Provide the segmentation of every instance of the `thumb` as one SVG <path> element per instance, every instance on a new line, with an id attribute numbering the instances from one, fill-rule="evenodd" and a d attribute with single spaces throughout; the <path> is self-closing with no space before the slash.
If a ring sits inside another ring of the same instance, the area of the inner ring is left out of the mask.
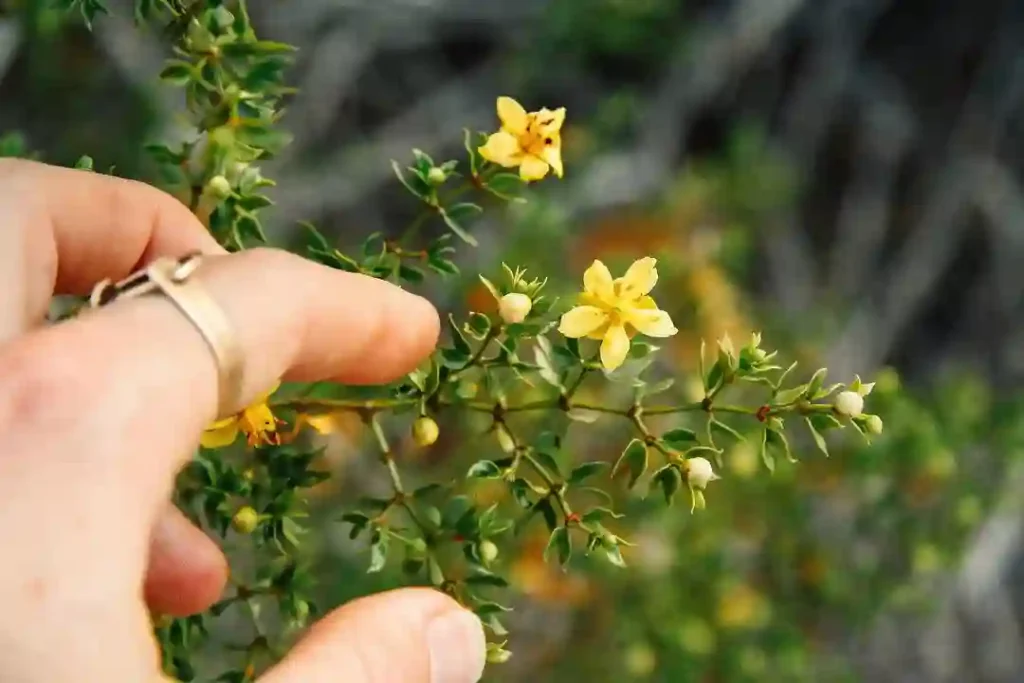
<path id="1" fill-rule="evenodd" d="M 315 625 L 286 658 L 261 678 L 259 683 L 402 683 L 477 683 L 481 678 L 485 662 L 485 639 L 482 624 L 476 616 L 445 595 L 429 589 L 412 588 L 394 591 L 357 600 L 331 613 Z"/>

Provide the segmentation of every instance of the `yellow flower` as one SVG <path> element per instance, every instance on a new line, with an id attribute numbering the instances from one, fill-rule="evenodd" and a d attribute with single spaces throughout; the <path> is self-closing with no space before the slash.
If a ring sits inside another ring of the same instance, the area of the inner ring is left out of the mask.
<path id="1" fill-rule="evenodd" d="M 514 99 L 500 96 L 497 101 L 497 111 L 501 124 L 501 130 L 489 136 L 485 144 L 479 148 L 480 155 L 488 161 L 507 168 L 519 167 L 521 178 L 527 182 L 541 180 L 551 170 L 560 178 L 564 175 L 561 157 L 561 128 L 565 119 L 566 111 L 564 107 L 553 111 L 543 108 L 536 112 L 528 112 Z"/>
<path id="2" fill-rule="evenodd" d="M 277 428 L 280 421 L 275 418 L 268 403 L 270 396 L 280 387 L 280 382 L 247 407 L 237 414 L 212 423 L 202 434 L 200 442 L 204 448 L 220 448 L 233 444 L 240 432 L 244 433 L 250 446 L 279 443 Z"/>
<path id="3" fill-rule="evenodd" d="M 637 332 L 653 337 L 668 337 L 678 333 L 668 313 L 659 309 L 649 294 L 657 282 L 656 258 L 646 257 L 634 262 L 623 277 L 613 280 L 608 268 L 600 261 L 595 261 L 584 273 L 584 291 L 580 296 L 580 304 L 563 315 L 558 330 L 567 337 L 574 338 L 584 337 L 601 340 L 600 357 L 605 369 L 614 370 L 624 362 L 630 347 L 630 337 Z"/>

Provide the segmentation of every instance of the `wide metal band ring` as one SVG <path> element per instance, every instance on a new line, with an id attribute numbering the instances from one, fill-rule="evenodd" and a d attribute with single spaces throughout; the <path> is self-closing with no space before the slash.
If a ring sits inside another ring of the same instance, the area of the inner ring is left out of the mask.
<path id="1" fill-rule="evenodd" d="M 219 418 L 227 417 L 237 412 L 240 406 L 243 377 L 243 353 L 236 334 L 223 310 L 193 276 L 201 264 L 202 254 L 192 253 L 178 259 L 163 257 L 117 283 L 106 280 L 97 284 L 92 291 L 89 303 L 92 308 L 105 306 L 119 300 L 151 294 L 163 294 L 188 319 L 201 335 L 215 358 L 219 375 L 218 390 Z"/>

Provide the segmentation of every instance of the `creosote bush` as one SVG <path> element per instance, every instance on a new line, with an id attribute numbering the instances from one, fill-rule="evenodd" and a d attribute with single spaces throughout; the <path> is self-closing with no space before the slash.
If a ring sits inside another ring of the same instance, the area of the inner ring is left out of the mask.
<path id="1" fill-rule="evenodd" d="M 363 498 L 336 517 L 368 550 L 368 572 L 396 563 L 413 583 L 435 586 L 477 613 L 490 632 L 489 662 L 509 660 L 502 617 L 508 583 L 498 569 L 505 544 L 528 525 L 547 529 L 546 560 L 564 565 L 577 553 L 627 570 L 623 550 L 630 542 L 612 532 L 612 488 L 645 487 L 671 504 L 682 494 L 693 513 L 713 505 L 715 484 L 724 470 L 723 456 L 736 442 L 751 442 L 769 474 L 779 457 L 796 461 L 789 439 L 801 431 L 827 456 L 826 432 L 851 427 L 867 438 L 882 432 L 882 418 L 864 411 L 871 383 L 827 384 L 825 368 L 805 380 L 756 334 L 738 344 L 725 337 L 700 346 L 700 400 L 677 400 L 672 378 L 656 373 L 657 339 L 674 336 L 679 330 L 652 297 L 659 279 L 656 260 L 645 256 L 617 275 L 598 259 L 583 272 L 579 293 L 569 299 L 554 297 L 546 280 L 517 265 L 479 278 L 494 299 L 493 312 L 448 316 L 444 341 L 428 361 L 402 381 L 370 392 L 327 384 L 274 386 L 241 413 L 210 425 L 176 489 L 176 502 L 195 522 L 231 540 L 246 560 L 233 567 L 231 592 L 204 615 L 180 619 L 153 616 L 167 674 L 179 680 L 249 681 L 270 664 L 320 610 L 311 601 L 311 576 L 304 554 L 308 491 L 329 476 L 319 467 L 322 436 L 335 430 L 338 414 L 357 414 L 392 485 L 389 495 Z M 280 126 L 282 99 L 291 93 L 284 78 L 294 48 L 256 37 L 243 0 L 136 0 L 137 21 L 163 30 L 175 45 L 160 78 L 169 86 L 182 88 L 194 135 L 183 144 L 151 144 L 146 150 L 160 171 L 156 183 L 188 205 L 229 252 L 265 244 L 262 213 L 272 205 L 260 165 L 289 141 Z M 484 208 L 525 201 L 532 183 L 562 175 L 561 130 L 567 115 L 565 108 L 528 110 L 510 97 L 497 100 L 497 132 L 464 131 L 466 158 L 437 161 L 421 149 L 391 166 L 420 214 L 398 240 L 372 234 L 356 249 L 340 249 L 311 225 L 304 225 L 305 255 L 325 265 L 415 288 L 428 277 L 443 279 L 458 275 L 457 249 L 476 246 L 471 225 Z M 442 436 L 442 427 L 461 414 L 483 419 L 491 440 L 459 479 L 410 488 L 403 479 L 393 442 L 408 433 L 418 448 L 431 448 Z M 616 462 L 595 461 L 566 466 L 564 442 L 570 423 L 585 429 L 599 419 L 619 420 L 633 431 Z M 199 654 L 207 645 L 211 620 L 230 615 L 252 621 L 251 641 L 233 644 L 236 667 L 210 672 Z M 470 496 L 479 479 L 499 482 L 509 494 L 503 501 L 482 506 Z M 80 11 L 89 24 L 105 11 L 99 0 L 55 0 L 60 7 Z M 616 387 L 615 400 L 598 402 L 580 396 L 600 382 Z M 651 418 L 676 416 L 678 424 L 666 430 L 653 429 Z M 440 238 L 425 238 L 421 230 L 429 221 L 446 228 Z M 92 171 L 92 161 L 84 156 L 78 167 Z"/>

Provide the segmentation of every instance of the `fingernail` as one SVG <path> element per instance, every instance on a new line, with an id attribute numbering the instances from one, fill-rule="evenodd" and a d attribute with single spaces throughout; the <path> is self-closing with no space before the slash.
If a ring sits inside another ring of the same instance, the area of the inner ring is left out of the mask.
<path id="1" fill-rule="evenodd" d="M 459 609 L 444 613 L 430 622 L 428 629 L 428 643 L 430 654 L 431 683 L 477 683 L 482 676 L 485 664 L 486 646 L 482 623 L 474 614 L 466 610 Z"/>

